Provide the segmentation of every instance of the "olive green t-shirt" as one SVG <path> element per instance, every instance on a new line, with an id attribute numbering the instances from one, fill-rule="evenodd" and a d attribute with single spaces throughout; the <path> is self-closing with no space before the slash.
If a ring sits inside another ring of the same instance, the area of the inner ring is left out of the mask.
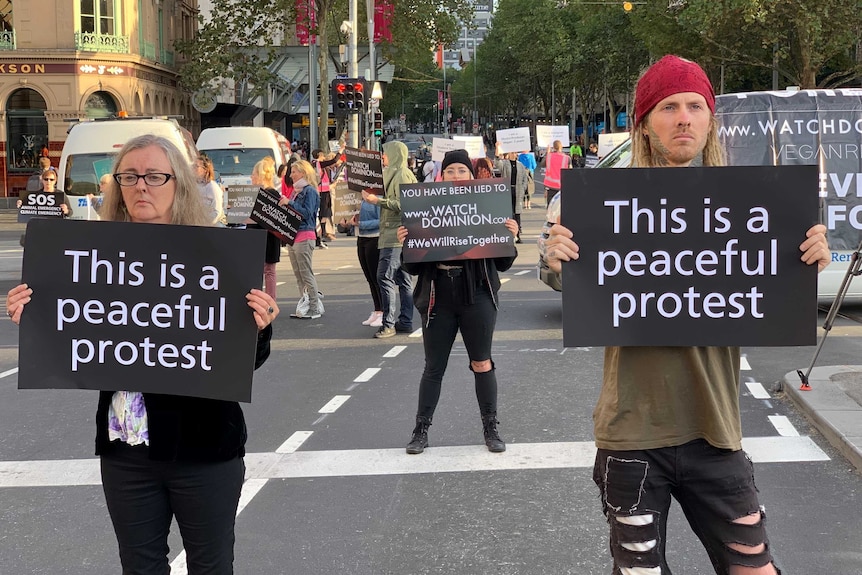
<path id="1" fill-rule="evenodd" d="M 607 347 L 605 351 L 603 385 L 593 415 L 596 447 L 614 450 L 635 450 L 677 446 L 696 439 L 704 439 L 717 448 L 741 450 L 741 429 L 739 411 L 739 377 L 740 355 L 738 347 Z"/>

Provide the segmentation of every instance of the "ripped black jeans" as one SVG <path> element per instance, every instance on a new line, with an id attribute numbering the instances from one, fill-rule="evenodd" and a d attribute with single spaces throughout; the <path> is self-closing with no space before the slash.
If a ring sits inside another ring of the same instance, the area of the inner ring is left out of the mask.
<path id="1" fill-rule="evenodd" d="M 594 467 L 593 478 L 600 490 L 603 510 L 610 527 L 610 548 L 614 563 L 613 574 L 626 573 L 625 568 L 640 568 L 637 573 L 661 575 L 672 575 L 665 555 L 667 520 L 672 496 L 678 501 L 692 529 L 705 547 L 717 574 L 727 575 L 732 565 L 761 567 L 773 561 L 765 531 L 765 515 L 758 502 L 752 463 L 744 452 L 719 449 L 702 440 L 696 440 L 680 446 L 645 450 L 623 451 L 599 449 Z M 752 547 L 764 545 L 761 553 L 744 553 L 729 547 L 731 543 Z M 760 514 L 759 521 L 752 525 L 740 524 L 733 521 L 756 513 Z"/>

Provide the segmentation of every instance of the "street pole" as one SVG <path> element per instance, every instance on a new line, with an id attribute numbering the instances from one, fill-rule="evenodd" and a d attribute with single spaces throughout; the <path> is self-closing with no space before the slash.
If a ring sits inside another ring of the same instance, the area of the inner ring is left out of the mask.
<path id="1" fill-rule="evenodd" d="M 310 96 L 309 99 L 309 151 L 318 148 L 318 111 L 319 101 L 316 96 L 317 88 L 319 83 L 317 65 L 317 36 L 315 35 L 314 40 L 309 40 L 309 60 L 308 65 L 309 87 Z"/>
<path id="2" fill-rule="evenodd" d="M 348 36 L 348 49 L 349 53 L 348 70 L 348 77 L 353 78 L 358 78 L 357 43 L 357 0 L 349 0 L 349 13 L 348 17 L 350 24 L 350 30 Z M 355 113 L 350 113 L 348 117 L 348 136 L 347 140 L 350 147 L 357 148 L 359 144 L 359 115 Z"/>
<path id="3" fill-rule="evenodd" d="M 473 57 L 474 71 L 474 104 L 473 121 L 474 127 L 473 131 L 474 135 L 478 134 L 479 115 L 477 101 L 477 83 L 478 69 L 477 46 L 477 42 L 474 37 L 474 53 Z"/>
<path id="4" fill-rule="evenodd" d="M 373 86 L 376 79 L 376 61 L 374 39 L 375 30 L 374 19 L 374 0 L 366 0 L 367 30 L 369 41 L 369 80 Z M 369 148 L 375 150 L 379 148 L 376 136 L 374 133 L 373 117 L 379 106 L 378 101 L 372 101 L 369 93 L 368 98 L 367 120 Z"/>

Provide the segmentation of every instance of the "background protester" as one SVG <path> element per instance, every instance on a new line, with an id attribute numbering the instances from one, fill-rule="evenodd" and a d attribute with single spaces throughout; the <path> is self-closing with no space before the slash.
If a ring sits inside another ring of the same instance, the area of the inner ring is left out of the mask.
<path id="1" fill-rule="evenodd" d="M 526 192 L 528 185 L 528 177 L 527 170 L 522 163 L 517 160 L 518 154 L 513 152 L 504 155 L 496 160 L 496 167 L 504 181 L 510 185 L 510 190 L 512 197 L 512 217 L 517 222 L 518 228 L 516 243 L 521 243 L 520 232 L 521 234 L 521 202 Z"/>
<path id="2" fill-rule="evenodd" d="M 301 300 L 308 297 L 308 308 L 305 312 L 299 305 L 296 312 L 290 316 L 301 319 L 316 319 L 321 317 L 323 312 L 320 296 L 312 267 L 312 257 L 314 249 L 316 223 L 320 200 L 316 187 L 316 169 L 304 159 L 292 163 L 290 175 L 293 185 L 293 193 L 290 199 L 281 198 L 280 205 L 290 205 L 303 217 L 293 244 L 287 248 Z"/>
<path id="3" fill-rule="evenodd" d="M 53 168 L 49 168 L 42 171 L 40 178 L 41 180 L 41 191 L 47 193 L 62 192 L 62 190 L 56 188 L 58 179 L 57 173 Z M 70 213 L 68 197 L 64 193 L 63 197 L 63 201 L 60 206 L 62 212 L 64 217 L 68 216 Z M 16 202 L 16 207 L 20 209 L 24 202 L 19 198 Z M 23 244 L 23 235 L 22 237 L 22 246 Z"/>
<path id="4" fill-rule="evenodd" d="M 494 170 L 492 162 L 486 157 L 475 159 L 475 169 L 476 179 L 490 179 L 494 177 Z"/>
<path id="5" fill-rule="evenodd" d="M 312 163 L 315 169 L 318 183 L 318 192 L 320 200 L 320 204 L 318 216 L 320 223 L 320 235 L 315 244 L 320 247 L 326 247 L 327 240 L 331 241 L 336 238 L 332 221 L 332 205 L 330 189 L 331 187 L 331 168 L 337 165 L 339 161 L 339 157 L 332 153 L 327 154 L 324 150 L 316 149 L 312 152 L 314 159 Z"/>
<path id="6" fill-rule="evenodd" d="M 406 449 L 407 454 L 420 454 L 428 445 L 428 432 L 439 398 L 454 339 L 460 331 L 469 359 L 469 369 L 474 373 L 475 391 L 479 406 L 486 446 L 490 452 L 504 452 L 506 447 L 497 430 L 497 382 L 494 363 L 491 356 L 493 334 L 496 322 L 498 302 L 497 294 L 501 285 L 498 272 L 509 270 L 516 256 L 488 259 L 411 263 L 402 264 L 407 271 L 418 276 L 413 299 L 422 318 L 425 365 L 420 382 L 416 421 L 411 440 Z M 473 180 L 473 166 L 465 149 L 446 152 L 442 165 L 443 181 Z M 507 218 L 506 227 L 515 237 L 518 231 L 517 222 Z M 409 233 L 404 226 L 398 228 L 398 239 L 403 242 Z"/>
<path id="7" fill-rule="evenodd" d="M 399 141 L 391 141 L 383 144 L 383 162 L 384 196 L 379 196 L 363 191 L 362 196 L 365 201 L 381 207 L 379 246 L 380 252 L 377 275 L 381 298 L 381 303 L 384 313 L 381 327 L 375 334 L 376 339 L 391 337 L 398 333 L 409 333 L 413 332 L 412 321 L 413 314 L 412 277 L 402 268 L 401 261 L 402 243 L 397 233 L 401 220 L 400 196 L 399 191 L 402 184 L 416 183 L 416 178 L 407 167 L 408 150 L 405 144 Z M 400 295 L 400 309 L 395 297 Z"/>
<path id="8" fill-rule="evenodd" d="M 752 464 L 742 448 L 740 408 L 740 348 L 735 346 L 713 347 L 606 347 L 602 387 L 594 413 L 594 434 L 598 448 L 593 475 L 600 492 L 603 511 L 609 523 L 613 572 L 670 572 L 666 555 L 667 520 L 672 497 L 678 501 L 693 530 L 706 548 L 716 574 L 776 574 L 753 475 Z M 725 163 L 715 114 L 715 96 L 707 75 L 696 63 L 674 56 L 666 56 L 651 66 L 637 82 L 632 135 L 632 167 L 660 167 L 719 166 Z M 563 261 L 578 260 L 580 249 L 570 230 L 556 223 L 551 229 L 547 246 L 549 267 L 559 273 Z M 831 259 L 825 236 L 826 226 L 813 225 L 799 243 L 803 262 L 824 269 Z"/>
<path id="9" fill-rule="evenodd" d="M 194 165 L 198 186 L 204 201 L 210 212 L 213 224 L 223 225 L 227 224 L 223 203 L 223 191 L 219 185 L 215 181 L 215 172 L 213 164 L 210 158 L 204 154 L 199 154 Z"/>
<path id="10" fill-rule="evenodd" d="M 534 175 L 537 165 L 536 158 L 532 151 L 525 151 L 518 154 L 517 160 L 526 168 L 528 179 L 527 186 L 523 193 L 523 197 L 518 200 L 523 202 L 523 208 L 528 210 L 531 209 L 531 198 L 535 190 L 534 185 Z"/>
<path id="11" fill-rule="evenodd" d="M 245 471 L 244 458 L 247 431 L 242 411 L 237 402 L 130 391 L 101 391 L 96 414 L 96 453 L 100 458 L 102 486 L 118 543 L 122 572 L 149 575 L 168 573 L 168 536 L 172 518 L 177 520 L 186 553 L 189 573 L 233 573 L 235 518 Z M 108 221 L 206 226 L 212 223 L 200 199 L 194 173 L 179 150 L 164 138 L 148 135 L 130 139 L 115 158 L 113 174 L 115 181 L 105 196 L 101 216 Z M 279 314 L 275 300 L 260 290 L 252 289 L 245 298 L 259 330 L 255 367 L 262 365 L 269 355 L 273 320 Z M 19 325 L 27 303 L 39 295 L 24 283 L 9 291 L 6 302 L 8 316 Z"/>
<path id="12" fill-rule="evenodd" d="M 571 158 L 562 151 L 562 144 L 560 140 L 555 140 L 549 148 L 548 153 L 545 159 L 545 172 L 544 176 L 545 196 L 545 205 L 547 206 L 556 193 L 560 191 L 561 187 L 561 174 L 562 170 L 571 168 Z"/>
<path id="13" fill-rule="evenodd" d="M 264 272 L 264 286 L 266 293 L 274 299 L 277 299 L 277 283 L 276 266 L 280 262 L 281 248 L 281 239 L 271 232 L 267 232 Z M 274 186 L 275 170 L 274 159 L 267 157 L 255 164 L 251 175 L 252 185 L 258 186 L 274 196 L 279 195 Z M 262 226 L 250 220 L 246 227 L 253 229 L 266 229 Z"/>
<path id="14" fill-rule="evenodd" d="M 378 244 L 380 232 L 380 206 L 363 200 L 360 207 L 360 213 L 352 219 L 357 229 L 357 249 L 360 265 L 368 284 L 372 297 L 374 308 L 370 316 L 362 324 L 378 328 L 382 326 L 383 316 L 383 310 L 377 276 L 379 257 L 379 249 Z"/>

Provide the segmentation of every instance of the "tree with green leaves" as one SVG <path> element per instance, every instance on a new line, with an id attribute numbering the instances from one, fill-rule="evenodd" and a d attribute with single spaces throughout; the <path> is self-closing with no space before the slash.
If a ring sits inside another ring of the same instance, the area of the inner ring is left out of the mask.
<path id="1" fill-rule="evenodd" d="M 296 1 L 290 0 L 213 0 L 210 18 L 205 22 L 201 19 L 197 36 L 194 40 L 177 43 L 176 48 L 186 60 L 180 71 L 183 86 L 192 91 L 207 87 L 217 78 L 228 78 L 248 87 L 251 96 L 264 94 L 274 77 L 269 68 L 278 56 L 281 44 L 292 44 L 292 40 L 281 41 L 293 34 L 296 17 Z M 473 17 L 471 0 L 401 0 L 396 2 L 392 26 L 393 42 L 380 45 L 381 55 L 396 60 L 407 54 L 423 51 L 427 54 L 439 43 L 452 43 L 457 37 L 460 21 L 468 21 Z M 318 56 L 319 78 L 321 86 L 319 140 L 326 141 L 329 100 L 329 63 L 327 55 L 330 43 L 346 43 L 346 39 L 339 31 L 340 22 L 347 19 L 347 0 L 313 0 L 317 12 L 316 24 L 309 32 L 318 36 L 321 48 Z M 368 42 L 366 26 L 357 25 L 358 43 Z M 366 22 L 364 1 L 359 0 L 358 22 Z"/>

